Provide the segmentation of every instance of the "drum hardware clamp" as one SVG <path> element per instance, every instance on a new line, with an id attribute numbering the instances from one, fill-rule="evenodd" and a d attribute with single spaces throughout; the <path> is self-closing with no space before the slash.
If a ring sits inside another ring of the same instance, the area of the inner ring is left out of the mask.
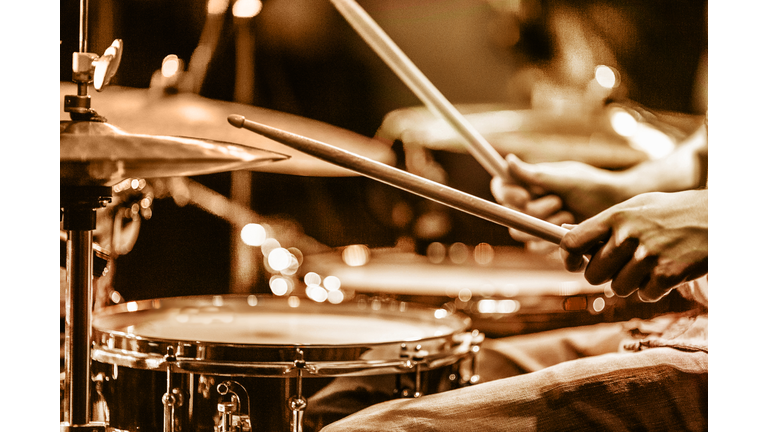
<path id="1" fill-rule="evenodd" d="M 221 417 L 219 423 L 215 430 L 217 432 L 249 432 L 252 430 L 250 418 L 250 405 L 249 398 L 246 388 L 236 381 L 225 381 L 218 384 L 216 390 L 223 397 L 231 393 L 230 401 L 222 401 L 218 403 L 217 409 Z M 245 394 L 245 400 L 246 414 L 240 414 L 243 406 L 240 396 L 231 388 L 237 386 Z"/>
<path id="2" fill-rule="evenodd" d="M 176 432 L 176 427 L 175 408 L 181 406 L 183 402 L 181 396 L 181 391 L 173 386 L 173 380 L 172 367 L 176 360 L 175 352 L 172 346 L 168 346 L 167 353 L 164 358 L 166 366 L 166 392 L 162 397 L 162 401 L 164 409 L 163 414 L 164 418 L 163 425 L 163 432 Z"/>
<path id="3" fill-rule="evenodd" d="M 288 401 L 288 406 L 291 411 L 290 428 L 290 432 L 303 432 L 303 419 L 304 411 L 308 404 L 306 399 L 302 395 L 302 373 L 304 369 L 307 369 L 307 365 L 304 359 L 304 353 L 300 348 L 296 348 L 296 354 L 298 358 L 293 363 L 293 368 L 297 370 L 296 381 L 296 395 L 291 397 Z"/>
<path id="4" fill-rule="evenodd" d="M 421 345 L 417 344 L 413 350 L 409 350 L 408 346 L 405 342 L 400 345 L 400 357 L 403 361 L 401 367 L 405 369 L 414 369 L 414 380 L 413 393 L 410 392 L 411 389 L 403 388 L 402 383 L 401 376 L 397 374 L 394 393 L 402 397 L 408 397 L 417 398 L 422 396 L 421 387 L 421 367 L 425 360 L 429 354 L 426 350 L 423 350 Z"/>
<path id="5" fill-rule="evenodd" d="M 470 385 L 477 384 L 480 379 L 479 373 L 478 354 L 480 349 L 480 345 L 484 339 L 485 335 L 477 330 L 473 330 L 470 335 L 471 353 L 471 375 L 468 381 L 467 381 L 462 384 L 466 385 Z"/>

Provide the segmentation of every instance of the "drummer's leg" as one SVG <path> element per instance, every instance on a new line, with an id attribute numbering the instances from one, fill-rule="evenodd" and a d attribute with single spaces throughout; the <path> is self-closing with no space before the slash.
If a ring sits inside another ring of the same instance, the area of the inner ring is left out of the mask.
<path id="1" fill-rule="evenodd" d="M 414 399 L 399 399 L 375 405 L 327 426 L 322 432 L 349 431 L 485 431 L 534 431 L 655 430 L 707 430 L 707 408 L 708 354 L 703 351 L 688 352 L 665 347 L 633 352 L 607 354 L 564 362 L 535 372 Z"/>
<path id="2" fill-rule="evenodd" d="M 531 372 L 565 361 L 600 354 L 619 351 L 620 342 L 628 337 L 624 323 L 611 323 L 556 330 L 526 335 L 518 335 L 496 339 L 487 339 L 483 342 L 478 358 L 480 382 L 486 382 Z M 311 426 L 310 431 L 344 417 L 376 403 L 391 399 L 395 385 L 392 377 L 382 376 L 373 376 L 354 379 L 337 379 L 311 397 L 305 415 L 305 423 Z"/>
<path id="3" fill-rule="evenodd" d="M 629 337 L 627 323 L 602 323 L 593 325 L 553 330 L 544 332 L 493 339 L 486 339 L 483 343 L 479 354 L 480 380 L 485 382 L 540 370 L 565 361 L 620 351 L 621 343 Z"/>

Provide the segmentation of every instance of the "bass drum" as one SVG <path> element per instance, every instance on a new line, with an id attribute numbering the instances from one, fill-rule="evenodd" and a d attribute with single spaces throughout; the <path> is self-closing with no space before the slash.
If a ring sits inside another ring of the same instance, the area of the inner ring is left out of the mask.
<path id="1" fill-rule="evenodd" d="M 141 431 L 163 431 L 165 426 L 174 431 L 213 431 L 224 426 L 243 431 L 314 430 L 369 405 L 393 398 L 440 392 L 478 381 L 472 366 L 483 335 L 470 331 L 471 319 L 459 313 L 401 302 L 364 301 L 334 305 L 297 297 L 224 295 L 154 299 L 111 306 L 94 313 L 93 369 L 98 386 L 94 390 L 94 398 L 102 405 L 107 425 L 114 430 Z M 360 389 L 381 389 L 383 384 L 387 391 L 369 392 Z M 323 394 L 335 395 L 331 400 Z"/>

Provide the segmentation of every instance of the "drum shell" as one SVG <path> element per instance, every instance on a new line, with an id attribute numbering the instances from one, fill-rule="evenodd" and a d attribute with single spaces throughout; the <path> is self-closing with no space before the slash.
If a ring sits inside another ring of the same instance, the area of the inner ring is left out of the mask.
<path id="1" fill-rule="evenodd" d="M 182 431 L 211 432 L 218 421 L 217 405 L 221 398 L 215 389 L 221 382 L 235 380 L 248 391 L 252 431 L 288 431 L 291 417 L 288 400 L 296 394 L 296 380 L 291 378 L 227 376 L 192 374 L 174 374 L 175 387 L 182 390 L 182 405 L 178 407 L 177 428 Z M 134 431 L 163 431 L 163 410 L 162 397 L 166 390 L 166 376 L 164 372 L 136 369 L 93 362 L 94 373 L 106 374 L 100 392 L 93 393 L 95 398 L 102 396 L 109 410 L 109 426 L 117 430 Z M 398 379 L 406 381 L 405 388 L 411 388 L 415 372 L 399 374 L 372 375 L 360 377 L 310 377 L 302 379 L 302 393 L 309 401 L 304 417 L 304 432 L 311 432 L 370 405 L 399 397 L 396 391 Z M 450 365 L 420 373 L 422 394 L 428 395 L 461 387 L 460 369 L 468 365 L 460 363 Z M 338 399 L 314 400 L 313 396 L 330 385 L 351 390 L 333 395 Z M 380 388 L 392 388 L 392 393 L 382 392 Z"/>

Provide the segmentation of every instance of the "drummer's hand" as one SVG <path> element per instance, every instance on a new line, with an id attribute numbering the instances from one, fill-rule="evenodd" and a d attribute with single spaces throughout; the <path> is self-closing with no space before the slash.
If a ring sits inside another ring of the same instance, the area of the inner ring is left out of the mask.
<path id="1" fill-rule="evenodd" d="M 566 268 L 570 271 L 580 271 L 585 265 L 584 276 L 589 283 L 596 285 L 612 281 L 611 286 L 618 296 L 628 296 L 638 289 L 640 300 L 651 302 L 659 300 L 680 283 L 700 277 L 707 273 L 708 244 L 708 190 L 693 190 L 673 193 L 654 193 L 642 194 L 610 208 L 572 228 L 564 237 L 561 243 Z M 588 263 L 583 256 L 588 254 L 593 254 Z"/>
<path id="2" fill-rule="evenodd" d="M 531 164 L 522 161 L 515 156 L 510 154 L 506 158 L 511 176 L 521 184 L 526 186 L 535 195 L 553 194 L 560 198 L 560 205 L 558 211 L 563 207 L 567 208 L 577 219 L 584 219 L 592 216 L 630 197 L 625 192 L 624 173 L 601 169 L 579 162 L 571 161 Z M 536 201 L 542 201 L 546 199 L 555 201 L 553 197 L 544 196 Z M 548 209 L 555 209 L 554 205 Z"/>
<path id="3" fill-rule="evenodd" d="M 494 177 L 491 183 L 491 191 L 496 201 L 503 205 L 557 225 L 574 223 L 574 216 L 569 212 L 562 210 L 562 200 L 555 195 L 547 195 L 534 199 L 525 187 L 504 182 L 500 177 Z M 523 243 L 531 251 L 544 253 L 554 250 L 557 246 L 536 237 L 509 227 L 509 233 L 512 238 Z"/>
<path id="4" fill-rule="evenodd" d="M 619 189 L 621 184 L 618 174 L 609 171 L 601 170 L 579 162 L 565 162 L 530 164 L 523 162 L 512 154 L 506 157 L 511 175 L 519 184 L 511 184 L 497 177 L 492 180 L 491 190 L 496 200 L 500 203 L 556 225 L 571 224 L 576 220 L 591 216 L 620 201 Z M 529 249 L 538 250 L 551 249 L 551 244 L 514 229 L 509 229 L 511 237 L 520 242 L 524 242 Z M 542 195 L 533 199 L 532 195 Z"/>

